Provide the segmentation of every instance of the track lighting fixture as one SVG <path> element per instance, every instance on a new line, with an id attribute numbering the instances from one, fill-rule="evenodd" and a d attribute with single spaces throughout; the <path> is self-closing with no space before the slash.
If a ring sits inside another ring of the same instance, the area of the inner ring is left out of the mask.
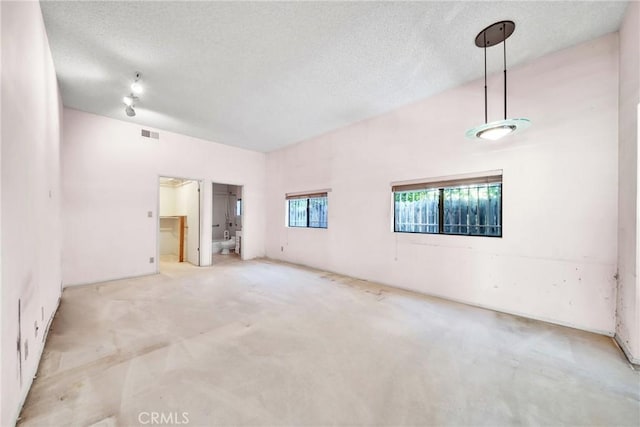
<path id="1" fill-rule="evenodd" d="M 512 21 L 501 21 L 491 25 L 483 30 L 476 36 L 475 43 L 477 47 L 483 48 L 484 52 L 484 93 L 485 123 L 466 132 L 467 137 L 473 139 L 490 140 L 495 141 L 507 135 L 520 131 L 529 127 L 531 122 L 525 118 L 507 119 L 507 80 L 506 57 L 506 39 L 515 31 L 515 23 Z M 487 110 L 487 60 L 486 51 L 487 47 L 498 45 L 503 42 L 504 78 L 504 119 L 488 123 Z"/>
<path id="2" fill-rule="evenodd" d="M 131 85 L 131 94 L 122 98 L 125 105 L 125 111 L 126 115 L 133 118 L 136 114 L 134 107 L 136 102 L 140 99 L 136 95 L 140 95 L 143 91 L 143 87 L 140 82 L 141 74 L 140 72 L 136 72 L 134 81 Z"/>

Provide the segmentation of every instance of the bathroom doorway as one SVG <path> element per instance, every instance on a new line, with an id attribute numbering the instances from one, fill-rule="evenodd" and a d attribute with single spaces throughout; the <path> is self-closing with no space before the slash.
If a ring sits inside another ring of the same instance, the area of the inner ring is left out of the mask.
<path id="1" fill-rule="evenodd" d="M 242 197 L 243 187 L 239 185 L 226 184 L 222 183 L 212 183 L 212 265 L 237 261 L 241 259 L 243 240 L 242 231 L 243 225 L 244 205 Z"/>
<path id="2" fill-rule="evenodd" d="M 159 203 L 158 226 L 158 249 L 159 261 L 158 265 L 160 271 L 174 267 L 180 263 L 189 263 L 196 266 L 200 265 L 200 181 L 173 177 L 159 177 Z"/>

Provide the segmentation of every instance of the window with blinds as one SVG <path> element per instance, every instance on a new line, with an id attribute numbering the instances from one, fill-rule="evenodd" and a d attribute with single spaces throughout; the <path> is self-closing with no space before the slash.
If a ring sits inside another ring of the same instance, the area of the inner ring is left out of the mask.
<path id="1" fill-rule="evenodd" d="M 502 174 L 500 174 L 461 179 L 428 181 L 403 185 L 394 185 L 392 189 L 394 196 L 394 231 L 406 233 L 423 233 L 502 237 Z"/>
<path id="2" fill-rule="evenodd" d="M 328 199 L 326 191 L 322 193 L 286 195 L 287 209 L 287 227 L 318 228 L 328 228 L 327 219 Z"/>

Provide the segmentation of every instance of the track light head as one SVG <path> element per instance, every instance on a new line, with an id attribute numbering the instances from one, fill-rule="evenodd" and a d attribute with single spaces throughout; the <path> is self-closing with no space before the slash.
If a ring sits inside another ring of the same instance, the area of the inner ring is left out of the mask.
<path id="1" fill-rule="evenodd" d="M 138 100 L 138 98 L 132 94 L 128 96 L 125 96 L 123 99 L 123 103 L 128 106 L 134 106 L 136 101 Z"/>
<path id="2" fill-rule="evenodd" d="M 137 94 L 141 94 L 144 90 L 142 86 L 139 82 L 135 82 L 131 84 L 131 89 L 133 93 Z"/>
<path id="3" fill-rule="evenodd" d="M 130 117 L 134 117 L 136 114 L 135 110 L 134 110 L 133 106 L 129 105 L 127 105 L 125 109 L 126 114 Z"/>
<path id="4" fill-rule="evenodd" d="M 141 77 L 141 73 L 140 72 L 136 72 L 135 76 L 135 80 L 131 85 L 131 89 L 134 94 L 140 94 L 145 90 L 140 82 Z"/>

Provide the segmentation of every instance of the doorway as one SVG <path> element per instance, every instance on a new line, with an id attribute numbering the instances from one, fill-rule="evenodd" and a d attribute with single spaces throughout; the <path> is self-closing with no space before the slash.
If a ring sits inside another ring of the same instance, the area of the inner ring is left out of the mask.
<path id="1" fill-rule="evenodd" d="M 173 177 L 159 177 L 158 251 L 159 257 L 159 270 L 175 267 L 177 264 L 186 262 L 196 266 L 200 266 L 200 181 Z"/>
<path id="2" fill-rule="evenodd" d="M 243 245 L 243 226 L 244 204 L 242 199 L 243 187 L 238 185 L 219 183 L 213 182 L 212 187 L 212 265 L 224 264 L 241 260 L 242 249 Z"/>

